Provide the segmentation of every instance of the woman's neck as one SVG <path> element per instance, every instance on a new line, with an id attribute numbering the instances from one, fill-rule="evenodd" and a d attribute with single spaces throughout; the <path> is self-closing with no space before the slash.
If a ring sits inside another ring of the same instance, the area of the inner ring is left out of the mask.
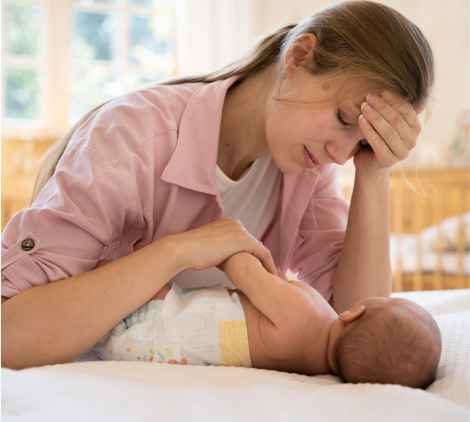
<path id="1" fill-rule="evenodd" d="M 222 114 L 217 161 L 219 167 L 231 180 L 238 180 L 253 162 L 269 152 L 265 135 L 265 117 L 266 103 L 270 91 L 264 92 L 263 85 L 266 71 L 261 71 L 252 78 L 235 84 L 227 92 L 224 103 Z"/>

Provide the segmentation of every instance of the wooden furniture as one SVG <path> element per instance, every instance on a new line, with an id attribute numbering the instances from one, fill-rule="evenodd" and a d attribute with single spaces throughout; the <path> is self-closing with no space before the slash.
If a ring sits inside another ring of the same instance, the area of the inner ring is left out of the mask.
<path id="1" fill-rule="evenodd" d="M 404 236 L 416 235 L 415 265 L 412 272 L 403 268 L 403 255 L 396 258 L 393 279 L 393 292 L 410 291 L 457 289 L 470 287 L 470 276 L 464 273 L 464 259 L 468 259 L 468 250 L 465 251 L 464 227 L 462 218 L 460 218 L 457 247 L 455 252 L 457 265 L 451 273 L 443 271 L 442 264 L 444 253 L 442 238 L 443 234 L 439 225 L 444 219 L 454 216 L 461 216 L 469 211 L 469 194 L 470 174 L 468 170 L 431 170 L 401 171 L 394 169 L 390 178 L 391 232 L 397 243 L 398 248 L 404 246 Z M 423 270 L 421 259 L 423 252 L 419 235 L 425 229 L 437 225 L 437 246 L 435 252 L 435 270 L 430 272 Z M 342 187 L 343 194 L 346 199 L 350 200 L 352 193 L 352 185 L 346 182 Z"/>
<path id="2" fill-rule="evenodd" d="M 10 218 L 17 212 L 27 207 L 29 200 L 30 192 L 33 186 L 35 176 L 39 160 L 50 146 L 57 142 L 57 138 L 48 140 L 35 141 L 15 140 L 2 140 L 1 145 L 1 150 L 2 154 L 1 161 L 1 228 L 2 232 Z"/>
<path id="3" fill-rule="evenodd" d="M 390 181 L 391 197 L 391 232 L 399 237 L 404 233 L 411 233 L 416 235 L 428 227 L 435 225 L 437 237 L 435 270 L 431 272 L 424 272 L 421 265 L 422 246 L 420 237 L 417 237 L 416 265 L 413 273 L 406 273 L 401 270 L 401 259 L 397 259 L 397 266 L 394 276 L 393 292 L 404 291 L 439 290 L 469 288 L 470 276 L 464 274 L 464 259 L 469 259 L 465 255 L 465 246 L 463 214 L 469 212 L 469 170 L 421 170 L 412 174 L 405 174 L 408 184 L 402 174 L 398 172 L 392 176 Z M 445 219 L 454 216 L 460 216 L 456 248 L 457 266 L 451 273 L 444 273 L 442 263 L 444 253 L 442 228 L 439 224 Z"/>

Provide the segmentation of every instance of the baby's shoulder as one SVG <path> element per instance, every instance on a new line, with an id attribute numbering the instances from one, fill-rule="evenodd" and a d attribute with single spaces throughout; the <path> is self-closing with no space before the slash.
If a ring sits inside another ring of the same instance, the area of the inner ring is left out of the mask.
<path id="1" fill-rule="evenodd" d="M 311 293 L 311 290 L 315 290 L 312 287 L 300 281 L 294 280 L 290 280 L 292 281 L 288 281 L 288 283 L 295 285 L 301 288 L 310 293 Z"/>
<path id="2" fill-rule="evenodd" d="M 319 294 L 316 290 L 309 285 L 297 280 L 293 280 L 288 282 L 289 284 L 294 285 L 304 290 L 305 291 L 317 302 Z"/>
<path id="3" fill-rule="evenodd" d="M 325 322 L 328 317 L 329 311 L 331 308 L 319 292 L 309 285 L 297 280 L 293 280 L 288 283 L 295 286 L 306 292 L 312 299 L 309 306 L 307 308 L 298 306 L 303 312 L 298 312 L 298 318 L 295 319 L 297 327 L 294 331 L 292 326 L 290 330 L 298 333 L 297 337 L 298 341 L 303 342 L 305 341 L 305 333 L 309 333 L 309 338 L 313 340 L 317 336 L 321 336 Z"/>
<path id="4" fill-rule="evenodd" d="M 289 284 L 301 289 L 312 296 L 311 306 L 305 306 L 306 301 L 299 298 L 299 306 L 291 302 L 292 313 L 287 324 L 275 326 L 262 313 L 256 320 L 258 324 L 256 331 L 260 338 L 255 340 L 250 345 L 255 351 L 256 361 L 262 362 L 264 368 L 282 370 L 299 373 L 314 373 L 323 364 L 325 347 L 323 340 L 324 336 L 325 316 L 321 314 L 321 306 L 317 306 L 318 294 L 313 288 L 299 281 L 290 281 Z M 308 372 L 305 365 L 307 355 L 310 362 Z M 314 370 L 310 368 L 313 364 Z"/>

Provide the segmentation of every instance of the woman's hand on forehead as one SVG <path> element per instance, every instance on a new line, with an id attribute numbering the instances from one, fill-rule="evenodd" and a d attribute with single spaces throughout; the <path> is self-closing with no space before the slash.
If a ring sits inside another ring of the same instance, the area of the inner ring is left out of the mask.
<path id="1" fill-rule="evenodd" d="M 424 103 L 420 103 L 416 110 L 405 100 L 391 91 L 384 91 L 381 96 L 368 95 L 361 107 L 361 114 L 359 118 L 359 125 L 369 147 L 361 149 L 354 157 L 355 168 L 370 172 L 382 171 L 407 158 L 410 152 L 416 145 L 418 136 L 422 129 L 417 115 L 424 110 Z"/>

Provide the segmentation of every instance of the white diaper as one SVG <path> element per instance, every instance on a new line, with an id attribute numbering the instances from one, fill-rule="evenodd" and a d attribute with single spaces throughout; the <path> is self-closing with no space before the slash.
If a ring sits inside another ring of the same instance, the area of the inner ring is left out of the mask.
<path id="1" fill-rule="evenodd" d="M 239 296 L 236 292 L 231 296 L 220 283 L 214 286 L 192 289 L 183 289 L 172 280 L 172 286 L 164 301 L 156 300 L 146 303 L 118 324 L 98 342 L 94 346 L 96 352 L 102 360 L 124 360 L 197 365 L 234 366 L 251 367 L 245 314 Z"/>

